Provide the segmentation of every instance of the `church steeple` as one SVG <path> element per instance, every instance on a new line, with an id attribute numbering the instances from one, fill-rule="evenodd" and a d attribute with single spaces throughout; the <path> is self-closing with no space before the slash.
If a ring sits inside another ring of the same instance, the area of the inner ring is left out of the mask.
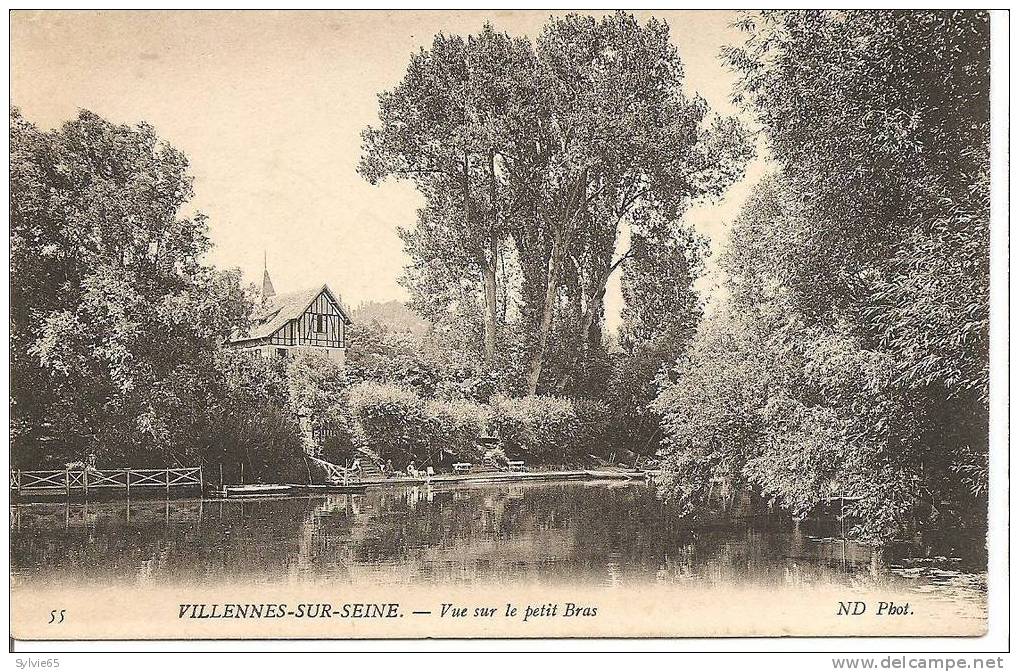
<path id="1" fill-rule="evenodd" d="M 263 276 L 261 295 L 262 300 L 265 301 L 275 296 L 275 291 L 267 269 L 267 255 L 264 251 L 264 261 L 263 265 L 264 269 Z"/>

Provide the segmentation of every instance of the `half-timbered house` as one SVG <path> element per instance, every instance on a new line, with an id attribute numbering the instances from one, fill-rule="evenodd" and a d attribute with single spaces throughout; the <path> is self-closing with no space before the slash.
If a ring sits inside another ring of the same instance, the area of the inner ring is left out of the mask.
<path id="1" fill-rule="evenodd" d="M 325 284 L 314 288 L 276 295 L 267 271 L 263 277 L 262 303 L 253 316 L 253 323 L 247 334 L 235 334 L 230 341 L 231 347 L 253 350 L 267 357 L 273 356 L 286 357 L 297 351 L 319 351 L 327 353 L 329 357 L 344 361 L 346 345 L 346 328 L 351 322 L 349 313 L 337 295 Z"/>

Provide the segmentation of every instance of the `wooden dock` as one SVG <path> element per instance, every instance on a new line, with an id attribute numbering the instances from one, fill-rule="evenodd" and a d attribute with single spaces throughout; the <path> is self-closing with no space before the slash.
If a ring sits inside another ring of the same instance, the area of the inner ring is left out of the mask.
<path id="1" fill-rule="evenodd" d="M 357 483 L 348 485 L 334 484 L 309 485 L 301 484 L 228 484 L 210 489 L 210 494 L 217 498 L 245 498 L 280 497 L 322 494 L 363 494 L 368 486 L 362 483 Z"/>
<path id="2" fill-rule="evenodd" d="M 45 471 L 41 470 L 11 470 L 10 490 L 19 497 L 63 495 L 67 497 L 87 495 L 91 492 L 103 493 L 122 491 L 129 497 L 132 491 L 151 491 L 163 488 L 167 493 L 184 488 L 196 488 L 201 492 L 204 482 L 201 467 L 162 469 L 74 469 Z"/>
<path id="3" fill-rule="evenodd" d="M 461 474 L 444 474 L 427 477 L 400 477 L 381 480 L 363 480 L 362 484 L 375 486 L 380 485 L 400 486 L 405 485 L 475 483 L 504 483 L 582 480 L 604 480 L 647 481 L 648 472 L 636 470 L 597 470 L 582 469 L 580 470 L 545 471 L 492 471 Z"/>
<path id="4" fill-rule="evenodd" d="M 423 485 L 441 486 L 462 484 L 509 483 L 588 480 L 647 481 L 648 472 L 616 470 L 565 470 L 561 471 L 498 471 L 437 475 L 429 477 L 400 477 L 355 481 L 348 484 L 230 484 L 211 488 L 208 493 L 214 498 L 263 498 L 304 496 L 322 494 L 363 494 L 370 487 L 399 487 Z"/>
<path id="5" fill-rule="evenodd" d="M 363 494 L 368 487 L 382 486 L 449 485 L 476 483 L 510 483 L 575 480 L 610 480 L 645 481 L 649 472 L 616 470 L 511 471 L 493 471 L 413 477 L 400 477 L 325 484 L 230 484 L 214 486 L 206 490 L 201 467 L 165 469 L 84 469 L 55 471 L 11 471 L 11 492 L 20 499 L 64 497 L 69 498 L 86 497 L 90 494 L 124 494 L 129 498 L 132 492 L 155 494 L 162 490 L 168 495 L 190 488 L 217 498 L 248 498 L 302 496 L 321 494 Z"/>

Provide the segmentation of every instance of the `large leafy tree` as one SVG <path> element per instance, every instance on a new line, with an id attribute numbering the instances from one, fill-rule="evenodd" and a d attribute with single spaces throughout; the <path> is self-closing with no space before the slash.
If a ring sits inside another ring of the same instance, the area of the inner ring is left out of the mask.
<path id="1" fill-rule="evenodd" d="M 204 217 L 182 217 L 179 212 L 193 193 L 185 155 L 159 140 L 149 125 L 131 127 L 112 124 L 85 110 L 58 129 L 46 133 L 31 125 L 15 108 L 11 115 L 12 418 L 15 429 L 16 461 L 22 459 L 60 459 L 88 454 L 120 462 L 171 463 L 185 459 L 204 430 L 205 409 L 216 399 L 215 351 L 232 330 L 245 324 L 251 309 L 237 272 L 220 272 L 202 263 L 209 246 Z"/>
<path id="2" fill-rule="evenodd" d="M 582 295 L 578 334 L 582 348 L 601 309 L 606 283 L 629 253 L 612 258 L 622 226 L 631 228 L 631 237 L 661 235 L 650 227 L 677 227 L 684 210 L 695 200 L 718 195 L 740 176 L 751 150 L 735 120 L 712 117 L 704 99 L 683 94 L 683 66 L 665 23 L 653 19 L 643 26 L 630 14 L 619 12 L 601 19 L 576 14 L 549 21 L 536 44 L 541 76 L 542 114 L 536 148 L 540 177 L 533 188 L 534 217 L 522 219 L 518 235 L 526 285 L 540 288 L 533 300 L 536 336 L 528 371 L 528 389 L 533 394 L 538 388 L 562 282 L 571 269 L 580 268 L 577 285 Z"/>
<path id="3" fill-rule="evenodd" d="M 703 269 L 706 241 L 692 231 L 683 231 L 679 236 L 662 239 L 634 238 L 631 242 L 631 253 L 624 263 L 622 290 L 624 302 L 619 340 L 621 352 L 614 356 L 611 380 L 607 392 L 609 404 L 614 413 L 619 443 L 643 454 L 652 454 L 657 450 L 661 436 L 661 419 L 651 406 L 662 387 L 673 379 L 677 365 L 685 359 L 702 317 L 702 299 L 693 286 Z"/>
<path id="4" fill-rule="evenodd" d="M 854 495 L 860 534 L 880 539 L 983 523 L 987 468 L 988 206 L 988 35 L 986 14 L 975 12 L 770 12 L 743 18 L 747 41 L 724 56 L 740 76 L 735 96 L 758 121 L 780 171 L 760 184 L 734 224 L 723 266 L 729 276 L 730 304 L 701 335 L 678 381 L 658 399 L 667 430 L 665 457 L 674 472 L 710 470 L 749 482 L 793 510 L 806 511 L 832 495 Z M 692 502 L 699 493 L 678 477 L 665 484 L 665 492 Z"/>
<path id="5" fill-rule="evenodd" d="M 535 43 L 498 34 L 489 26 L 480 34 L 466 39 L 437 35 L 430 50 L 413 55 L 402 84 L 380 96 L 380 125 L 366 130 L 361 172 L 372 182 L 391 175 L 411 178 L 426 200 L 416 228 L 403 234 L 412 262 L 409 285 L 424 299 L 414 301 L 428 307 L 440 296 L 447 306 L 464 307 L 476 302 L 469 289 L 481 280 L 484 288 L 485 359 L 494 361 L 497 328 L 510 300 L 504 284 L 502 310 L 498 300 L 498 270 L 506 268 L 504 244 L 512 244 L 515 269 L 519 269 L 519 326 L 512 331 L 527 338 L 521 347 L 506 346 L 525 357 L 524 392 L 536 393 L 553 340 L 566 344 L 556 355 L 559 370 L 572 371 L 598 331 L 606 284 L 628 254 L 614 255 L 621 227 L 628 226 L 652 239 L 676 227 L 685 208 L 695 199 L 717 195 L 741 174 L 750 149 L 735 121 L 712 117 L 703 98 L 688 98 L 682 91 L 683 69 L 666 24 L 653 20 L 645 25 L 621 11 L 601 20 L 573 14 L 549 22 Z M 566 381 L 546 377 L 544 388 L 563 388 Z M 431 305 L 433 322 L 442 306 Z"/>
<path id="6" fill-rule="evenodd" d="M 971 11 L 890 12 L 782 12 L 745 19 L 749 38 L 744 48 L 730 51 L 727 58 L 741 75 L 738 94 L 764 126 L 772 151 L 782 167 L 784 189 L 798 205 L 794 237 L 780 249 L 787 264 L 779 279 L 791 288 L 797 308 L 822 325 L 845 321 L 865 348 L 889 354 L 894 383 L 916 406 L 956 427 L 970 427 L 976 419 L 976 431 L 948 432 L 949 442 L 935 451 L 961 472 L 986 475 L 989 294 L 989 29 L 987 13 Z"/>
<path id="7" fill-rule="evenodd" d="M 986 397 L 988 238 L 989 47 L 988 16 L 982 12 L 897 11 L 893 12 L 775 12 L 748 16 L 740 23 L 749 36 L 745 45 L 727 50 L 725 58 L 741 77 L 735 95 L 760 122 L 790 193 L 800 203 L 801 223 L 787 247 L 784 281 L 791 287 L 801 310 L 817 320 L 846 317 L 866 330 L 870 345 L 892 345 L 903 357 L 902 379 L 946 386 L 952 395 L 970 391 Z"/>
<path id="8" fill-rule="evenodd" d="M 490 364 L 495 357 L 500 319 L 498 280 L 501 247 L 506 239 L 506 222 L 517 206 L 505 189 L 506 173 L 512 171 L 518 143 L 527 136 L 521 125 L 534 118 L 534 53 L 528 41 L 510 38 L 487 24 L 480 34 L 467 37 L 436 35 L 431 48 L 412 55 L 402 83 L 379 96 L 379 124 L 363 132 L 364 152 L 358 171 L 373 183 L 391 177 L 410 180 L 427 200 L 416 228 L 401 232 L 415 270 L 408 283 L 414 291 L 422 276 L 434 280 L 455 276 L 455 282 L 476 282 L 483 287 L 484 356 Z"/>

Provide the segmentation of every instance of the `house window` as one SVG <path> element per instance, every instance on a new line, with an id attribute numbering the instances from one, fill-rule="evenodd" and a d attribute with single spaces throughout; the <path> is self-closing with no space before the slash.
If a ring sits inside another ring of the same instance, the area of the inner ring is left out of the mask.
<path id="1" fill-rule="evenodd" d="M 276 351 L 277 356 L 284 359 L 287 357 L 288 351 L 286 348 L 277 348 Z"/>
<path id="2" fill-rule="evenodd" d="M 325 331 L 324 326 L 324 321 L 322 315 L 316 315 L 316 320 L 315 325 L 316 323 L 315 332 L 321 333 Z"/>

